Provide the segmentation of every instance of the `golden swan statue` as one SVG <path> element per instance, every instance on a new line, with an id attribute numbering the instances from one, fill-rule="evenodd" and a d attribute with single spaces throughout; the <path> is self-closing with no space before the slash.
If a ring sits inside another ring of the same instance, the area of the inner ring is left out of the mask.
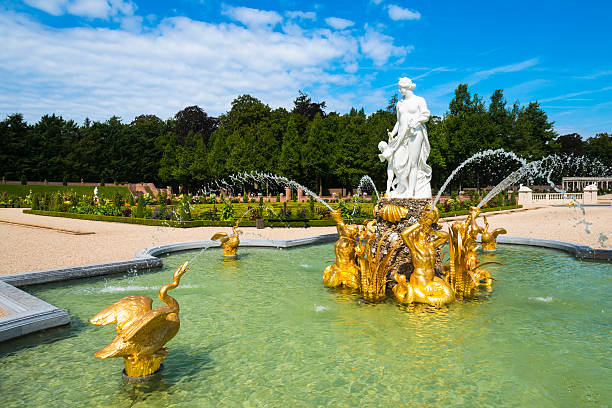
<path id="1" fill-rule="evenodd" d="M 237 225 L 232 227 L 233 234 L 229 235 L 227 233 L 221 232 L 214 234 L 211 238 L 211 240 L 221 240 L 221 247 L 225 256 L 236 256 L 238 247 L 240 242 L 239 235 L 243 231 L 238 230 Z"/>
<path id="2" fill-rule="evenodd" d="M 101 326 L 116 323 L 117 337 L 109 344 L 101 350 L 95 353 L 93 357 L 100 358 L 123 357 L 125 365 L 125 375 L 132 377 L 143 377 L 153 374 L 157 371 L 168 352 L 164 345 L 176 335 L 180 326 L 179 315 L 179 303 L 172 297 L 167 295 L 167 291 L 177 287 L 182 275 L 189 270 L 187 260 L 173 273 L 173 282 L 165 285 L 159 290 L 158 297 L 168 305 L 152 309 L 152 299 L 147 296 L 128 296 L 107 307 L 90 319 L 90 323 Z"/>
<path id="3" fill-rule="evenodd" d="M 482 243 L 482 249 L 486 251 L 494 251 L 496 248 L 496 243 L 497 245 L 496 239 L 498 235 L 507 233 L 506 229 L 502 228 L 497 228 L 490 232 L 488 231 L 489 227 L 486 216 L 483 216 L 485 226 L 482 230 L 482 235 L 481 239 Z"/>

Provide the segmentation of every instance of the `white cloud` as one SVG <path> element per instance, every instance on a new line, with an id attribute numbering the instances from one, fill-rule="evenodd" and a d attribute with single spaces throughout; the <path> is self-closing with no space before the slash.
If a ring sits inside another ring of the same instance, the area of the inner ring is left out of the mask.
<path id="1" fill-rule="evenodd" d="M 574 97 L 584 95 L 608 91 L 612 90 L 612 86 L 608 86 L 602 88 L 590 90 L 581 91 L 570 93 L 548 98 L 542 99 L 541 98 L 540 102 L 547 102 L 559 100 L 567 100 Z"/>
<path id="2" fill-rule="evenodd" d="M 475 73 L 467 80 L 468 84 L 472 85 L 487 79 L 492 76 L 501 73 L 509 73 L 522 71 L 526 69 L 534 66 L 539 63 L 539 58 L 533 58 L 518 63 L 496 67 L 495 68 L 479 71 Z"/>
<path id="3" fill-rule="evenodd" d="M 333 28 L 339 30 L 343 30 L 355 24 L 353 21 L 345 19 L 334 17 L 330 17 L 325 19 L 325 23 L 327 24 Z"/>
<path id="4" fill-rule="evenodd" d="M 66 0 L 24 0 L 25 3 L 32 7 L 39 9 L 55 16 L 61 15 L 65 13 L 65 8 L 68 1 Z"/>
<path id="5" fill-rule="evenodd" d="M 273 27 L 282 21 L 281 15 L 276 12 L 243 7 L 226 7 L 223 11 L 223 13 L 232 19 L 241 23 L 248 27 L 256 28 Z"/>
<path id="6" fill-rule="evenodd" d="M 312 89 L 315 99 L 327 100 L 328 94 L 321 90 L 346 86 L 357 81 L 353 73 L 357 68 L 357 62 L 361 57 L 358 40 L 344 32 L 316 29 L 290 34 L 283 32 L 253 30 L 233 24 L 212 24 L 179 17 L 165 19 L 156 27 L 144 33 L 133 33 L 120 29 L 87 27 L 52 29 L 18 13 L 0 13 L 0 36 L 3 40 L 3 50 L 0 54 L 0 116 L 21 111 L 30 122 L 45 114 L 56 113 L 75 120 L 83 120 L 86 116 L 96 120 L 104 120 L 115 114 L 128 121 L 138 114 L 151 113 L 165 119 L 188 105 L 197 104 L 213 115 L 226 112 L 235 96 L 248 93 L 273 106 L 290 106 L 298 89 Z M 382 36 L 382 43 L 394 50 L 390 37 Z M 334 104 L 330 98 L 329 109 L 338 109 Z M 385 56 L 375 56 L 382 61 Z"/>
<path id="7" fill-rule="evenodd" d="M 292 11 L 288 11 L 284 13 L 288 18 L 293 19 L 313 20 L 312 21 L 316 20 L 316 13 L 314 12 Z"/>
<path id="8" fill-rule="evenodd" d="M 121 18 L 120 23 L 121 28 L 126 31 L 137 33 L 142 30 L 142 26 L 143 18 L 140 16 L 128 16 Z"/>
<path id="9" fill-rule="evenodd" d="M 393 38 L 377 31 L 366 25 L 365 30 L 365 35 L 359 39 L 361 50 L 364 54 L 373 60 L 375 64 L 379 66 L 385 64 L 392 57 L 403 57 L 413 50 L 414 46 L 407 46 L 405 47 L 393 45 Z"/>
<path id="10" fill-rule="evenodd" d="M 106 0 L 82 0 L 78 1 L 71 2 L 67 4 L 67 11 L 69 14 L 86 17 L 93 18 L 100 18 L 104 19 L 108 18 L 111 12 L 111 8 L 109 4 Z"/>
<path id="11" fill-rule="evenodd" d="M 26 4 L 39 9 L 53 15 L 57 16 L 65 14 L 69 14 L 82 17 L 108 19 L 109 17 L 121 14 L 131 16 L 134 12 L 134 5 L 128 0 L 35 0 L 24 0 Z"/>
<path id="12" fill-rule="evenodd" d="M 583 79 L 596 79 L 603 76 L 607 76 L 612 75 L 612 70 L 607 70 L 605 71 L 600 71 L 593 74 L 588 75 L 584 76 L 579 76 L 576 78 Z"/>
<path id="13" fill-rule="evenodd" d="M 411 10 L 395 5 L 390 5 L 387 7 L 388 13 L 390 18 L 395 21 L 402 20 L 420 20 L 421 16 L 420 12 Z"/>

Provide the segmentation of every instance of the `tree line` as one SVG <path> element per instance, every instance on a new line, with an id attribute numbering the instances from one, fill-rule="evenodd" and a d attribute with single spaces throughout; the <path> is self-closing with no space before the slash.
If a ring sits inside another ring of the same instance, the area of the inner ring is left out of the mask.
<path id="1" fill-rule="evenodd" d="M 187 107 L 165 121 L 153 115 L 139 115 L 129 124 L 114 116 L 103 122 L 85 120 L 82 125 L 55 115 L 44 115 L 36 124 L 28 124 L 19 113 L 10 115 L 0 123 L 0 175 L 9 180 L 17 180 L 24 175 L 30 180 L 106 182 L 153 182 L 161 186 L 181 187 L 193 192 L 233 173 L 256 171 L 279 174 L 295 180 L 323 194 L 330 187 L 343 187 L 350 191 L 355 189 L 363 175 L 370 175 L 380 187 L 385 185 L 387 165 L 378 159 L 378 142 L 388 139 L 386 131 L 394 126 L 397 95 L 392 96 L 388 107 L 366 116 L 363 109 L 342 114 L 325 111 L 325 102 L 316 102 L 300 91 L 291 110 L 280 108 L 274 109 L 250 95 L 239 96 L 232 102 L 230 110 L 215 119 L 198 106 Z M 494 92 L 486 103 L 478 94 L 472 95 L 464 83 L 457 87 L 444 117 L 432 116 L 426 124 L 431 146 L 428 162 L 433 168 L 432 187 L 439 188 L 449 174 L 465 159 L 482 150 L 503 148 L 531 161 L 550 154 L 584 154 L 595 158 L 612 168 L 612 136 L 604 132 L 584 140 L 578 134 L 558 135 L 553 128 L 553 124 L 536 101 L 523 106 L 518 103 L 508 104 L 501 89 Z M 504 157 L 490 157 L 475 163 L 457 177 L 457 187 L 494 185 L 520 165 Z M 572 175 L 584 175 L 585 169 L 574 169 Z"/>

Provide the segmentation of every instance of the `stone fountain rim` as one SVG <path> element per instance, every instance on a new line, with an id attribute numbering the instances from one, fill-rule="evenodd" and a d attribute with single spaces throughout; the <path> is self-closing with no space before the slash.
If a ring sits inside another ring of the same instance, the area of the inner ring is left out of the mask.
<path id="1" fill-rule="evenodd" d="M 219 241 L 203 240 L 162 245 L 146 248 L 137 252 L 131 260 L 102 263 L 0 276 L 0 308 L 10 314 L 0 317 L 0 342 L 38 331 L 70 323 L 70 314 L 18 288 L 24 286 L 121 273 L 131 270 L 140 270 L 157 268 L 163 266 L 163 262 L 158 256 L 170 253 L 196 249 L 219 247 Z M 612 262 L 612 250 L 594 248 L 562 241 L 507 236 L 503 235 L 496 238 L 499 244 L 524 245 L 560 250 L 570 253 L 580 260 Z M 332 242 L 337 239 L 337 234 L 328 234 L 313 237 L 289 240 L 247 239 L 241 240 L 240 246 L 247 247 L 290 248 Z"/>

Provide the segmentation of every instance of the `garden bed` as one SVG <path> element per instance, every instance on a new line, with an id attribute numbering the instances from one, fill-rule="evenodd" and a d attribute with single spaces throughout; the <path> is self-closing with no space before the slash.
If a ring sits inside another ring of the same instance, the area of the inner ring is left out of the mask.
<path id="1" fill-rule="evenodd" d="M 210 226 L 221 227 L 229 227 L 235 225 L 236 221 L 232 220 L 218 221 L 220 220 L 194 220 L 190 221 L 166 220 L 128 217 L 112 216 L 51 211 L 24 209 L 23 212 L 27 214 L 70 218 L 97 221 L 115 222 L 153 226 L 161 226 L 181 228 L 206 227 Z M 308 223 L 310 227 L 336 226 L 334 219 L 310 219 Z M 481 209 L 481 213 L 485 213 L 495 211 L 501 211 L 522 208 L 519 204 L 510 206 L 490 207 Z M 468 210 L 459 210 L 454 212 L 440 213 L 441 218 L 465 215 L 468 215 Z M 243 219 L 239 224 L 243 227 L 255 227 L 255 220 Z M 357 224 L 362 224 L 366 218 L 356 218 L 348 221 Z M 269 227 L 270 223 L 265 219 L 265 226 Z M 277 227 L 282 225 L 276 222 Z"/>

